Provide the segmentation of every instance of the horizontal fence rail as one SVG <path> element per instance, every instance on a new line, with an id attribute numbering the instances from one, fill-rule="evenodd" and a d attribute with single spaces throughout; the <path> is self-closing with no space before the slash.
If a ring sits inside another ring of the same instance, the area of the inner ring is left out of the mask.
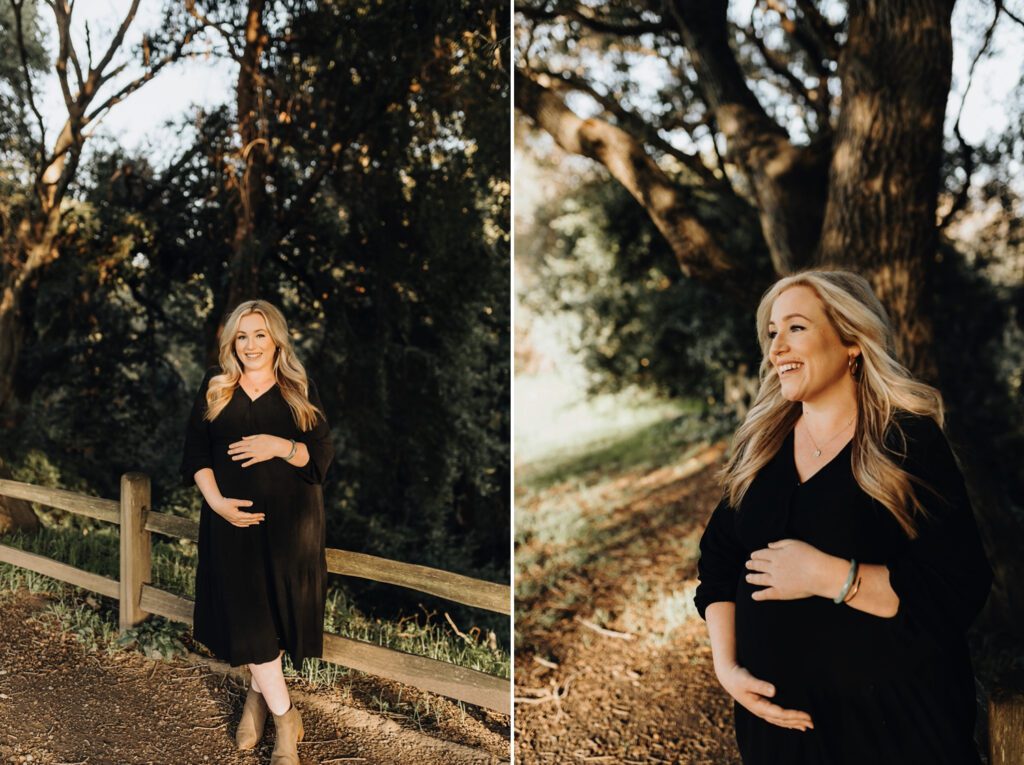
<path id="1" fill-rule="evenodd" d="M 363 553 L 327 548 L 326 552 L 328 572 L 335 574 L 362 578 L 412 589 L 453 601 L 507 615 L 511 615 L 510 587 L 424 566 L 396 561 Z M 198 541 L 198 523 L 193 520 L 154 511 L 146 515 L 145 530 L 168 536 Z"/>
<path id="2" fill-rule="evenodd" d="M 399 562 L 366 554 L 327 548 L 327 569 L 332 573 L 357 577 L 400 586 L 471 606 L 509 615 L 511 611 L 509 587 L 419 565 Z"/>
<path id="3" fill-rule="evenodd" d="M 64 490 L 48 488 L 0 478 L 0 494 L 16 499 L 20 499 L 67 511 L 76 514 L 116 524 L 120 524 L 120 505 L 118 501 L 92 497 Z"/>
<path id="4" fill-rule="evenodd" d="M 137 472 L 122 476 L 120 502 L 0 478 L 0 495 L 28 501 L 120 525 L 120 580 L 115 580 L 0 543 L 0 560 L 86 589 L 119 600 L 119 622 L 122 632 L 152 614 L 192 625 L 194 601 L 151 585 L 151 533 L 197 541 L 199 527 L 197 521 L 151 510 L 149 478 Z M 509 680 L 449 663 L 324 632 L 324 660 L 507 714 L 511 713 L 511 688 Z M 511 588 L 449 572 L 359 553 L 328 548 L 326 552 L 328 572 L 405 587 L 463 604 L 507 615 L 511 614 Z"/>
<path id="5" fill-rule="evenodd" d="M 120 597 L 118 581 L 62 563 L 40 555 L 28 552 L 6 545 L 0 544 L 0 562 L 14 565 L 116 599 Z"/>

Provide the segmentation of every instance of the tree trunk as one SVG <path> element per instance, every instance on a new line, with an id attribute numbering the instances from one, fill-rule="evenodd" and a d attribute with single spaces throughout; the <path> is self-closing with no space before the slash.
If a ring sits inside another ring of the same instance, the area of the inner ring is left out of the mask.
<path id="1" fill-rule="evenodd" d="M 17 309 L 20 297 L 12 278 L 7 278 L 0 295 L 0 412 L 5 411 L 13 396 L 14 379 L 23 341 L 23 329 Z"/>
<path id="2" fill-rule="evenodd" d="M 937 371 L 926 350 L 932 345 L 927 265 L 933 261 L 937 244 L 936 209 L 942 151 L 943 118 L 950 85 L 952 59 L 951 18 L 953 2 L 946 0 L 851 1 L 848 41 L 840 58 L 843 104 L 836 132 L 824 226 L 817 259 L 820 263 L 851 267 L 870 273 L 876 293 L 889 310 L 897 331 L 898 357 L 907 367 L 934 383 Z"/>
<path id="3" fill-rule="evenodd" d="M 266 114 L 263 106 L 264 88 L 261 65 L 268 38 L 263 22 L 266 0 L 249 0 L 245 25 L 245 43 L 236 86 L 237 130 L 241 143 L 240 160 L 226 185 L 235 192 L 235 225 L 226 281 L 212 317 L 216 327 L 208 339 L 208 363 L 217 364 L 219 345 L 218 341 L 227 314 L 242 302 L 259 297 L 259 278 L 263 243 L 256 231 L 256 223 L 265 209 L 269 153 L 265 126 Z"/>

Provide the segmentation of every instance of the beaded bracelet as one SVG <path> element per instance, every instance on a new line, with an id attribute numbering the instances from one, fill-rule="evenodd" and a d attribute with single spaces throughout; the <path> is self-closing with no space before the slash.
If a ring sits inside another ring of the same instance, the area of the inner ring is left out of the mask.
<path id="1" fill-rule="evenodd" d="M 856 577 L 858 569 L 858 565 L 855 559 L 851 559 L 851 564 L 849 572 L 845 582 L 838 596 L 833 599 L 834 604 L 841 604 L 847 595 Z"/>

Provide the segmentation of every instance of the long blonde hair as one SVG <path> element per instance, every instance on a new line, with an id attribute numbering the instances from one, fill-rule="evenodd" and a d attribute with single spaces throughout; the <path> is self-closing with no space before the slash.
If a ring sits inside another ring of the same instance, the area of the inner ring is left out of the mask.
<path id="1" fill-rule="evenodd" d="M 313 428 L 322 412 L 309 401 L 308 378 L 304 367 L 295 354 L 284 316 L 278 308 L 265 300 L 250 300 L 242 303 L 235 308 L 225 321 L 219 340 L 219 362 L 222 373 L 211 378 L 206 391 L 207 408 L 204 419 L 212 421 L 216 418 L 232 398 L 242 376 L 242 366 L 234 347 L 240 321 L 244 316 L 255 313 L 263 316 L 269 334 L 276 347 L 273 368 L 276 382 L 300 430 L 307 431 Z"/>
<path id="2" fill-rule="evenodd" d="M 737 508 L 754 478 L 778 451 L 801 414 L 801 403 L 785 399 L 769 356 L 771 341 L 767 334 L 772 304 L 784 290 L 803 284 L 813 290 L 821 302 L 825 313 L 844 346 L 858 345 L 861 351 L 856 389 L 858 414 L 851 459 L 853 475 L 862 490 L 888 508 L 910 539 L 917 537 L 914 516 L 925 511 L 911 483 L 926 484 L 903 470 L 890 454 L 905 457 L 906 437 L 895 415 L 904 412 L 931 417 L 941 429 L 945 420 L 942 396 L 936 388 L 914 379 L 909 371 L 894 359 L 894 334 L 886 311 L 865 278 L 853 272 L 838 270 L 805 270 L 780 279 L 765 292 L 757 310 L 756 325 L 763 356 L 759 370 L 760 388 L 744 421 L 734 435 L 731 457 L 719 474 L 730 506 Z M 885 444 L 890 431 L 900 439 L 902 452 L 892 449 Z"/>

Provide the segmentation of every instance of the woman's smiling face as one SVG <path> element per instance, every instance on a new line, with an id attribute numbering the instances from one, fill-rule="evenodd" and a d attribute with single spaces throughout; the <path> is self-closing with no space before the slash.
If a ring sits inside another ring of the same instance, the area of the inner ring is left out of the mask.
<path id="1" fill-rule="evenodd" d="M 264 317 L 259 313 L 251 313 L 242 317 L 239 322 L 235 340 L 235 351 L 242 364 L 243 368 L 246 372 L 258 372 L 272 368 L 274 360 L 276 347 L 269 333 Z"/>
<path id="2" fill-rule="evenodd" d="M 770 339 L 769 358 L 779 376 L 783 398 L 792 401 L 811 401 L 840 384 L 849 376 L 849 360 L 852 351 L 860 351 L 856 346 L 845 347 L 826 315 L 819 297 L 810 287 L 799 285 L 785 289 L 772 304 L 768 333 Z"/>

